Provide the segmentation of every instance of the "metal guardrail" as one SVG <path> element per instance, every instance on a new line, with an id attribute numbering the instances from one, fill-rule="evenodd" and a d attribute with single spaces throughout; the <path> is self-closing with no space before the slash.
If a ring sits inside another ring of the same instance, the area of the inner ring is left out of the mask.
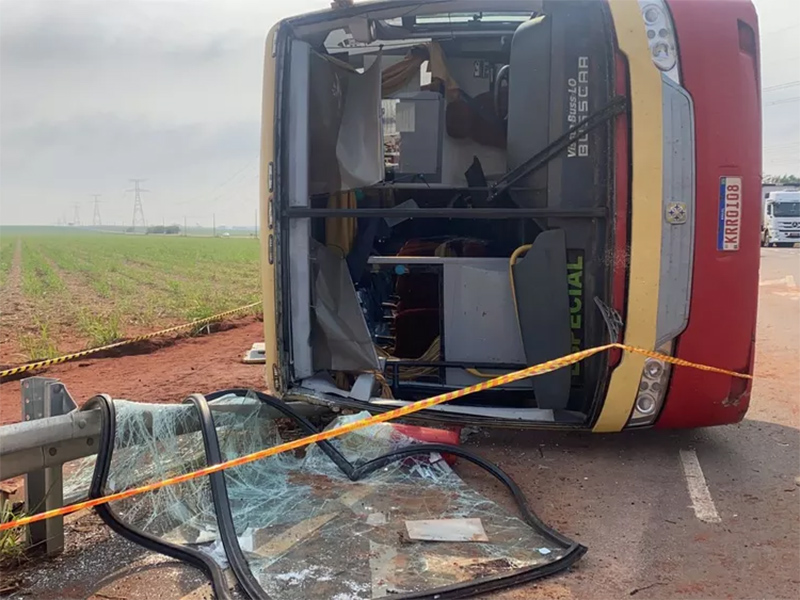
<path id="1" fill-rule="evenodd" d="M 92 455 L 96 450 L 101 428 L 101 417 L 99 409 L 85 412 L 77 412 L 31 421 L 26 421 L 0 427 L 0 481 L 46 468 L 54 468 L 70 461 Z"/>
<path id="2" fill-rule="evenodd" d="M 63 383 L 54 378 L 32 377 L 22 381 L 23 422 L 0 426 L 0 481 L 25 474 L 25 513 L 31 515 L 62 507 L 64 503 L 63 490 L 63 464 L 97 454 L 102 426 L 101 410 L 80 411 Z M 30 524 L 28 530 L 28 544 L 43 547 L 49 556 L 58 555 L 64 548 L 63 517 L 57 517 L 44 521 Z M 297 412 L 307 417 L 325 410 L 322 406 L 296 402 L 291 404 Z M 282 413 L 266 405 L 261 408 L 262 416 L 269 418 L 283 417 Z M 238 407 L 232 406 L 217 409 L 235 411 Z M 167 410 L 177 405 L 166 404 L 163 408 Z M 191 433 L 196 428 L 177 433 Z"/>

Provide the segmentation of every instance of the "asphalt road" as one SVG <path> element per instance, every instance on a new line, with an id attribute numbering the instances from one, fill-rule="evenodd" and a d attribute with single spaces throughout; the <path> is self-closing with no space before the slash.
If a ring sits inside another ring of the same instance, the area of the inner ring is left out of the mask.
<path id="1" fill-rule="evenodd" d="M 638 599 L 689 598 L 795 598 L 800 596 L 800 284 L 800 249 L 763 249 L 755 389 L 747 418 L 741 424 L 704 430 L 601 435 L 522 431 L 482 431 L 467 440 L 468 445 L 509 472 L 528 495 L 531 505 L 545 522 L 588 547 L 590 551 L 571 572 L 491 596 L 494 600 L 616 598 L 634 596 Z M 21 591 L 38 598 L 81 597 L 139 599 L 178 598 L 203 581 L 197 573 L 112 537 L 90 516 L 68 526 L 69 553 L 34 570 Z M 683 462 L 692 463 L 696 459 L 705 480 L 692 488 L 708 495 L 693 503 Z M 463 465 L 458 469 L 486 494 L 507 503 L 501 490 Z M 75 551 L 76 538 L 84 538 L 80 552 Z"/>

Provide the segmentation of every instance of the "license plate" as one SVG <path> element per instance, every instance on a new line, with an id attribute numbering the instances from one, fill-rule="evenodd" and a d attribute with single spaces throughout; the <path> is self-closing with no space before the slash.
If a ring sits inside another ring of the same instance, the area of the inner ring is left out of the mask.
<path id="1" fill-rule="evenodd" d="M 739 246 L 741 219 L 742 177 L 720 177 L 719 198 L 718 251 L 739 251 Z"/>
<path id="2" fill-rule="evenodd" d="M 790 232 L 792 233 L 788 233 L 787 236 L 793 238 L 800 238 L 800 232 Z"/>

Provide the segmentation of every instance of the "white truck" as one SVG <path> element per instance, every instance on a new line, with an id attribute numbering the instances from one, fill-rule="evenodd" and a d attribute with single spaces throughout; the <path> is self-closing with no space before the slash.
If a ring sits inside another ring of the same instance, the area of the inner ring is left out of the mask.
<path id="1" fill-rule="evenodd" d="M 800 241 L 800 191 L 773 191 L 766 194 L 762 206 L 762 216 L 761 239 L 762 246 L 792 246 Z"/>

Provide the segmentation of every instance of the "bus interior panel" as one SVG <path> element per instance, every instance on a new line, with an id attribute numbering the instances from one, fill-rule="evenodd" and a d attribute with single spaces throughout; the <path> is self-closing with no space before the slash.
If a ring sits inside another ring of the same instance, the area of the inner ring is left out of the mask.
<path id="1" fill-rule="evenodd" d="M 330 23 L 299 24 L 286 44 L 282 106 L 279 249 L 284 320 L 283 343 L 291 386 L 390 407 L 463 387 L 609 341 L 610 281 L 613 262 L 613 117 L 526 171 L 529 161 L 614 99 L 614 35 L 602 2 L 544 2 L 512 3 L 532 8 L 503 14 L 463 12 L 430 15 L 431 7 L 371 18 L 368 13 L 332 28 Z M 472 395 L 438 408 L 443 412 L 504 419 L 582 423 L 590 417 L 596 397 L 603 393 L 608 365 L 599 355 L 575 366 Z"/>

